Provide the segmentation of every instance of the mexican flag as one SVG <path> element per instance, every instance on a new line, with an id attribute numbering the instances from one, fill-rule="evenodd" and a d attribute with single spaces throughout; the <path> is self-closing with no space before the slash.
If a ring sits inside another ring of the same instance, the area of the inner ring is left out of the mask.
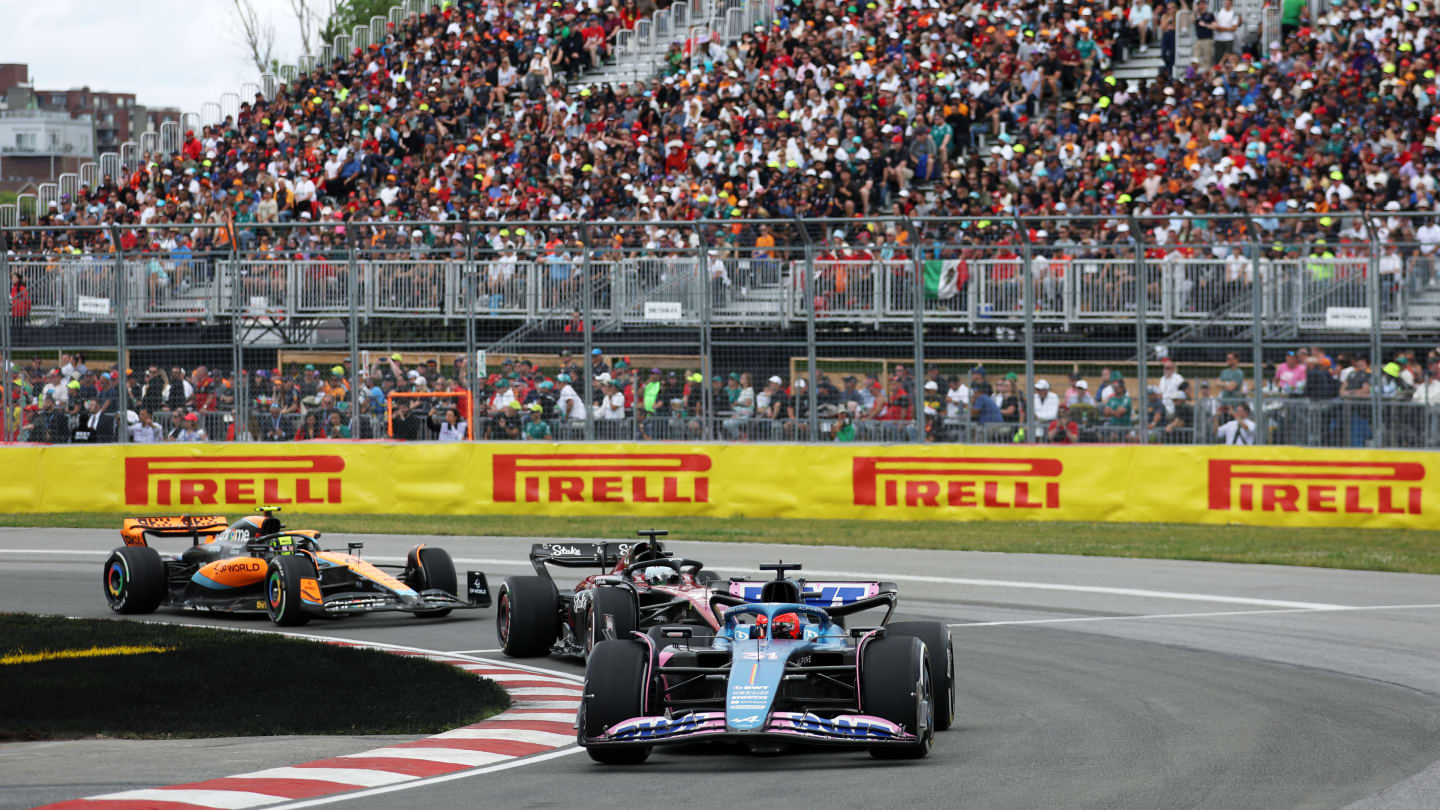
<path id="1" fill-rule="evenodd" d="M 923 276 L 926 298 L 943 300 L 955 297 L 958 293 L 958 260 L 931 260 L 923 262 Z"/>

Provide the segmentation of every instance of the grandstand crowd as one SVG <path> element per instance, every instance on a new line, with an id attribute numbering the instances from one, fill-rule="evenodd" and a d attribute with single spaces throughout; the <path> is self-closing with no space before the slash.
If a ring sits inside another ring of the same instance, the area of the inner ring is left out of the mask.
<path id="1" fill-rule="evenodd" d="M 717 374 L 707 381 L 696 368 L 637 367 L 628 357 L 607 357 L 598 348 L 588 360 L 567 352 L 542 364 L 530 359 L 507 359 L 472 383 L 463 357 L 446 366 L 433 359 L 409 363 L 397 351 L 353 376 L 348 360 L 329 366 L 298 364 L 252 371 L 243 382 L 207 366 L 130 369 L 91 370 L 82 355 L 63 355 L 57 367 L 35 359 L 12 370 L 7 440 L 53 443 L 115 442 L 117 425 L 124 425 L 127 441 L 142 443 L 252 440 L 267 441 L 390 438 L 401 440 L 555 440 L 583 438 L 588 419 L 598 438 L 647 440 L 719 438 L 737 441 L 921 441 L 914 410 L 917 401 L 925 411 L 924 441 L 1025 442 L 1024 428 L 1031 418 L 1046 442 L 1112 442 L 1145 441 L 1254 443 L 1254 380 L 1232 352 L 1217 373 L 1189 380 L 1167 356 L 1143 396 L 1120 369 L 1104 368 L 1089 379 L 1077 369 L 1061 381 L 1042 376 L 1027 384 L 1014 372 L 988 374 L 983 364 L 947 374 L 932 364 L 919 375 L 899 364 L 882 374 L 822 374 L 813 380 L 820 436 L 810 436 L 810 378 L 740 371 Z M 1440 416 L 1440 350 L 1401 350 L 1377 368 L 1364 353 L 1328 353 L 1316 345 L 1295 349 L 1264 375 L 1264 400 L 1272 415 L 1270 442 L 1362 446 L 1371 437 L 1372 385 L 1392 412 L 1387 416 L 1391 429 L 1413 431 L 1415 444 Z M 120 386 L 126 390 L 126 414 L 120 420 Z M 585 375 L 593 381 L 590 400 L 585 397 Z M 246 419 L 246 429 L 236 431 L 236 414 Z M 360 379 L 362 390 L 352 391 L 351 379 Z"/>
<path id="2" fill-rule="evenodd" d="M 1070 240 L 1100 247 L 1129 241 L 1126 213 L 1140 214 L 1153 242 L 1197 247 L 1241 235 L 1210 216 L 1244 214 L 1289 252 L 1305 256 L 1316 243 L 1364 242 L 1364 228 L 1346 212 L 1388 211 L 1377 236 L 1433 257 L 1440 234 L 1432 220 L 1398 216 L 1437 207 L 1436 76 L 1432 50 L 1438 0 L 1333 0 L 1313 19 L 1304 0 L 1283 0 L 1285 35 L 1277 47 L 1259 49 L 1228 0 L 1182 6 L 1196 13 L 1197 57 L 1176 80 L 1167 73 L 1134 89 L 1111 73 L 1121 54 L 1152 46 L 1172 62 L 1179 4 L 1132 0 L 1024 2 L 850 0 L 776 4 L 775 20 L 731 42 L 677 42 L 656 79 L 567 91 L 567 83 L 604 59 L 616 34 L 655 10 L 651 0 L 489 3 L 467 0 L 410 17 L 383 38 L 281 88 L 272 100 L 257 95 L 221 124 L 186 133 L 179 154 L 145 156 L 137 170 L 59 201 L 42 219 L 47 224 L 133 224 L 147 229 L 122 233 L 120 248 L 171 253 L 228 248 L 231 237 L 260 256 L 306 257 L 345 242 L 344 221 L 739 220 L 804 217 L 861 218 L 839 238 L 851 242 L 883 241 L 862 219 L 887 214 L 993 217 L 940 237 L 973 244 L 1012 241 L 1008 215 L 1102 215 L 1113 219 L 1072 224 Z M 375 249 L 443 248 L 466 238 L 451 225 L 367 227 L 361 240 Z M 23 251 L 80 253 L 113 251 L 108 235 L 54 230 L 21 247 Z M 479 233 L 482 249 L 542 249 L 556 235 L 497 228 Z M 617 247 L 674 247 L 680 236 L 656 228 L 624 232 Z M 729 237 L 752 246 L 761 232 L 740 224 Z M 1333 215 L 1305 222 L 1270 216 L 1299 212 Z M 284 222 L 315 224 L 298 230 L 266 229 Z"/>

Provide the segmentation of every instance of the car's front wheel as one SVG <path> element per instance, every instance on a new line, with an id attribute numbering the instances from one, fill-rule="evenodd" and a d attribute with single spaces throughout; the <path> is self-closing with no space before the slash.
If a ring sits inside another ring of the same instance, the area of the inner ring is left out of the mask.
<path id="1" fill-rule="evenodd" d="M 123 614 L 139 614 L 153 612 L 163 602 L 166 586 L 165 564 L 156 550 L 143 546 L 128 546 L 115 549 L 105 563 L 102 581 L 104 595 L 112 611 Z"/>
<path id="2" fill-rule="evenodd" d="M 621 640 L 630 638 L 638 623 L 638 610 L 635 597 L 631 591 L 620 588 L 599 587 L 591 590 L 587 616 L 586 649 L 587 656 L 600 642 L 610 638 Z"/>
<path id="3" fill-rule="evenodd" d="M 272 558 L 269 562 L 265 581 L 267 612 L 273 622 L 279 626 L 297 626 L 306 624 L 312 615 L 306 611 L 302 594 L 302 580 L 316 578 L 316 570 L 309 558 L 299 555 L 279 555 Z"/>
<path id="4" fill-rule="evenodd" d="M 616 723 L 646 714 L 647 680 L 649 676 L 649 647 L 639 640 L 606 640 L 596 644 L 587 661 L 584 691 L 578 722 L 581 741 L 597 738 Z M 649 757 L 651 745 L 586 745 L 589 756 L 596 762 L 613 765 L 641 764 Z"/>
<path id="5" fill-rule="evenodd" d="M 408 584 L 417 591 L 437 589 L 453 595 L 458 594 L 458 581 L 453 561 L 448 552 L 440 548 L 421 545 L 410 550 L 408 562 L 411 573 Z M 449 608 L 424 611 L 416 611 L 414 615 L 424 618 L 441 618 L 452 612 Z"/>
<path id="6" fill-rule="evenodd" d="M 925 757 L 929 753 L 934 734 L 933 697 L 929 660 L 924 642 L 914 637 L 899 636 L 875 639 L 867 643 L 863 651 L 860 679 L 862 712 L 892 721 L 917 738 L 912 744 L 873 745 L 869 751 L 873 757 L 881 759 L 916 759 Z"/>

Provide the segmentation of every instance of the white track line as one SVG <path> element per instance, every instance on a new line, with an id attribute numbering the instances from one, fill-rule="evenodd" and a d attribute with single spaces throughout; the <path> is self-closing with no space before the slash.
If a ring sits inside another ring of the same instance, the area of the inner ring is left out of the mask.
<path id="1" fill-rule="evenodd" d="M 803 571 L 807 577 L 822 578 L 875 580 L 986 587 L 1075 592 L 1163 599 L 1263 606 L 1279 608 L 1330 609 L 1348 607 L 1343 605 L 1206 594 L 1125 588 L 1022 581 L 856 572 L 850 571 L 808 570 Z"/>
<path id="2" fill-rule="evenodd" d="M 1334 609 L 1348 606 L 1334 604 L 1142 589 L 993 579 L 944 577 L 888 573 L 822 570 L 805 570 L 806 577 L 863 580 L 876 580 L 979 587 L 988 587 L 1085 593 L 1185 601 L 1193 601 L 1293 609 Z M 453 563 L 469 565 L 483 565 L 511 568 L 526 568 L 513 560 L 489 558 L 454 558 Z M 94 551 L 32 549 L 0 549 L 0 554 L 53 554 L 106 555 L 111 552 Z M 403 558 L 378 556 L 365 558 L 373 562 L 404 562 Z"/>
<path id="3" fill-rule="evenodd" d="M 98 801 L 102 800 L 123 801 L 148 801 L 184 803 L 225 810 L 241 810 L 245 808 L 273 805 L 279 796 L 237 790 L 175 789 L 158 788 L 133 790 L 87 797 L 83 800 Z"/>
<path id="4" fill-rule="evenodd" d="M 964 628 L 1097 622 L 1203 618 L 1280 614 L 1325 613 L 1382 610 L 1395 610 L 1440 608 L 1440 604 L 1413 604 L 1407 605 L 1357 606 L 1341 606 L 1310 608 L 1276 609 L 1245 611 L 1199 612 L 1185 613 L 1082 617 L 1069 617 L 1063 618 L 949 623 L 951 628 Z"/>

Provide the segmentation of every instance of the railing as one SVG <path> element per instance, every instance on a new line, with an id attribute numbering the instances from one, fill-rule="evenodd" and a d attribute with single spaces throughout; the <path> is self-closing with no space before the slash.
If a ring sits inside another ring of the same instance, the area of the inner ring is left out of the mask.
<path id="1" fill-rule="evenodd" d="M 921 294 L 927 321 L 975 323 L 1024 320 L 1023 258 L 927 260 L 953 279 L 953 287 L 926 291 L 924 270 L 912 259 L 813 259 L 809 298 L 803 281 L 807 261 L 740 254 L 722 258 L 728 280 L 712 279 L 709 263 L 687 253 L 591 260 L 592 316 L 626 322 L 653 320 L 648 304 L 680 305 L 680 323 L 694 325 L 704 310 L 715 324 L 803 322 L 811 305 L 820 320 L 905 324 L 913 319 L 916 296 Z M 170 253 L 123 262 L 130 286 L 129 320 L 274 316 L 345 317 L 349 312 L 349 256 L 341 250 L 329 258 L 289 261 L 230 259 L 224 254 L 176 258 Z M 573 252 L 468 262 L 441 252 L 417 254 L 414 258 L 360 258 L 358 313 L 367 318 L 458 318 L 466 314 L 466 272 L 476 274 L 471 312 L 478 319 L 561 317 L 578 308 L 585 267 L 582 251 Z M 1244 327 L 1254 323 L 1253 261 L 1238 255 L 1229 259 L 1145 260 L 1143 281 L 1146 318 L 1152 323 L 1175 327 L 1190 323 Z M 1075 257 L 1041 251 L 1031 258 L 1033 320 L 1049 323 L 1133 323 L 1142 290 L 1133 258 Z M 1370 308 L 1366 258 L 1260 261 L 1260 319 L 1310 330 L 1326 330 L 1332 308 Z M 8 266 L 27 279 L 35 303 L 32 317 L 48 322 L 101 320 L 114 315 L 80 299 L 110 299 L 115 291 L 97 280 L 113 276 L 113 261 L 85 255 L 42 260 L 11 259 Z M 1401 274 L 1381 277 L 1379 309 L 1383 328 L 1438 327 L 1440 316 L 1409 311 L 1413 294 L 1401 280 L 1422 275 L 1430 259 L 1419 254 L 1403 265 Z"/>

